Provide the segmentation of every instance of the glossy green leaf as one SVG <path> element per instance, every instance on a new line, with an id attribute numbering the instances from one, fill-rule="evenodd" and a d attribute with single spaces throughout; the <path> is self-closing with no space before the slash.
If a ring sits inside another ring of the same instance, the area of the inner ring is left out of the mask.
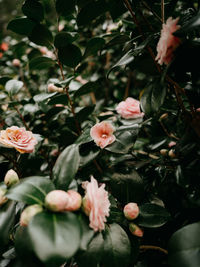
<path id="1" fill-rule="evenodd" d="M 42 93 L 34 96 L 33 98 L 36 103 L 42 102 L 47 100 L 56 95 L 58 93 L 56 92 L 52 93 L 48 93 L 50 94 L 46 93 Z"/>
<path id="2" fill-rule="evenodd" d="M 48 105 L 53 105 L 60 104 L 67 105 L 68 103 L 68 99 L 66 95 L 67 94 L 60 94 L 58 95 L 57 95 L 51 98 L 49 102 L 48 101 Z"/>
<path id="3" fill-rule="evenodd" d="M 88 217 L 85 216 L 81 214 L 79 217 L 80 224 L 82 229 L 82 234 L 80 246 L 80 250 L 85 251 L 87 250 L 89 242 L 90 242 L 93 237 L 95 233 L 89 226 L 88 221 Z"/>
<path id="4" fill-rule="evenodd" d="M 180 37 L 182 37 L 187 34 L 187 33 L 200 27 L 200 12 L 197 12 L 199 13 L 195 16 L 194 16 L 186 23 L 179 29 L 173 34 Z"/>
<path id="5" fill-rule="evenodd" d="M 18 34 L 29 36 L 31 33 L 35 25 L 36 25 L 35 22 L 28 18 L 17 18 L 15 19 L 10 21 L 7 27 L 7 29 L 12 31 Z"/>
<path id="6" fill-rule="evenodd" d="M 29 69 L 32 70 L 40 70 L 47 69 L 55 65 L 55 61 L 48 57 L 37 57 L 30 60 L 29 65 Z"/>
<path id="7" fill-rule="evenodd" d="M 87 44 L 83 57 L 85 58 L 91 55 L 95 55 L 98 51 L 102 49 L 105 43 L 105 40 L 103 38 L 97 37 L 93 37 L 95 38 L 90 39 Z"/>
<path id="8" fill-rule="evenodd" d="M 92 140 L 90 133 L 90 128 L 86 128 L 88 129 L 85 129 L 76 141 L 75 143 L 78 145 L 86 143 L 93 141 Z"/>
<path id="9" fill-rule="evenodd" d="M 80 161 L 79 148 L 77 145 L 73 144 L 65 148 L 59 156 L 54 166 L 53 171 L 54 182 L 55 182 L 57 188 L 65 190 L 67 190 L 67 188 L 75 176 L 77 171 L 78 171 Z"/>
<path id="10" fill-rule="evenodd" d="M 59 32 L 55 37 L 54 43 L 55 47 L 60 48 L 60 47 L 64 47 L 69 44 L 70 44 L 78 38 L 79 36 L 76 32 L 75 34 L 64 32 Z"/>
<path id="11" fill-rule="evenodd" d="M 158 205 L 153 204 L 149 203 L 147 203 L 140 206 L 139 205 L 140 212 L 139 216 L 137 220 L 137 224 L 141 226 L 146 227 L 153 228 L 160 227 L 170 220 L 171 217 L 168 211 L 164 208 Z"/>
<path id="12" fill-rule="evenodd" d="M 126 233 L 121 227 L 121 226 L 115 223 L 113 223 L 106 228 L 106 230 L 104 238 L 105 239 L 104 244 L 104 254 L 103 258 L 104 266 L 107 267 L 113 266 L 114 267 L 121 267 L 121 266 L 125 267 L 129 265 L 130 261 L 131 249 L 131 245 L 128 237 Z"/>
<path id="13" fill-rule="evenodd" d="M 22 7 L 22 11 L 24 14 L 25 15 L 29 18 L 37 21 L 42 21 L 44 18 L 44 10 L 43 6 L 39 1 L 33 0 L 26 0 L 23 5 Z"/>
<path id="14" fill-rule="evenodd" d="M 169 262 L 170 266 L 177 267 L 195 267 L 200 266 L 200 238 L 199 240 L 200 232 L 200 222 L 198 222 L 183 227 L 173 234 L 169 242 Z"/>
<path id="15" fill-rule="evenodd" d="M 113 20 L 117 19 L 120 16 L 127 11 L 127 10 L 124 4 L 123 5 L 123 1 L 121 1 L 109 0 L 108 3 L 108 9 Z"/>
<path id="16" fill-rule="evenodd" d="M 6 202 L 8 203 L 3 204 L 0 208 L 0 245 L 1 243 L 0 249 L 0 253 L 2 249 L 3 251 L 3 246 L 8 243 L 9 239 L 10 230 L 14 224 L 15 214 L 15 202 L 11 201 Z"/>
<path id="17" fill-rule="evenodd" d="M 65 16 L 69 15 L 75 10 L 75 6 L 76 2 L 75 0 L 65 1 L 67 0 L 56 0 L 56 9 L 57 13 L 63 16 Z"/>
<path id="18" fill-rule="evenodd" d="M 89 82 L 83 85 L 77 90 L 76 90 L 74 94 L 74 98 L 76 98 L 89 93 L 94 92 L 100 87 L 99 83 L 97 82 Z"/>
<path id="19" fill-rule="evenodd" d="M 33 176 L 27 178 L 21 179 L 19 184 L 17 184 L 8 190 L 6 194 L 7 198 L 18 201 L 21 201 L 27 204 L 43 204 L 46 194 L 56 188 L 54 186 L 50 179 L 46 177 L 37 176 Z"/>
<path id="20" fill-rule="evenodd" d="M 79 247 L 81 239 L 81 230 L 78 218 L 75 214 L 69 212 L 65 213 L 53 213 L 43 212 L 36 215 L 31 221 L 28 226 L 28 231 L 31 241 L 31 245 L 38 258 L 48 266 L 59 266 L 74 255 L 77 251 Z"/>
<path id="21" fill-rule="evenodd" d="M 92 106 L 88 106 L 83 108 L 78 112 L 76 114 L 76 118 L 80 123 L 87 119 L 88 119 L 89 115 L 94 111 L 95 107 L 95 105 L 90 105 Z"/>
<path id="22" fill-rule="evenodd" d="M 106 43 L 105 47 L 108 48 L 119 44 L 123 44 L 130 40 L 129 36 L 124 34 L 119 34 L 113 38 L 107 43 Z"/>
<path id="23" fill-rule="evenodd" d="M 12 79 L 13 80 L 8 80 L 10 81 L 6 82 L 5 87 L 6 91 L 11 95 L 17 94 L 19 91 L 23 86 L 23 82 L 21 81 L 16 80 Z"/>
<path id="24" fill-rule="evenodd" d="M 76 46 L 72 44 L 69 44 L 63 47 L 60 47 L 58 50 L 58 56 L 60 61 L 65 65 L 72 68 L 76 67 L 81 60 L 82 56 L 80 49 Z"/>
<path id="25" fill-rule="evenodd" d="M 41 24 L 36 24 L 33 29 L 31 33 L 28 37 L 29 37 L 29 40 L 38 45 L 47 46 L 51 46 L 53 42 L 53 38 L 52 34 L 45 25 Z"/>
<path id="26" fill-rule="evenodd" d="M 107 5 L 105 1 L 103 0 L 100 0 L 96 1 L 89 3 L 82 8 L 79 13 L 77 17 L 77 22 L 79 26 L 83 26 L 88 24 L 92 21 L 97 18 L 107 10 Z"/>

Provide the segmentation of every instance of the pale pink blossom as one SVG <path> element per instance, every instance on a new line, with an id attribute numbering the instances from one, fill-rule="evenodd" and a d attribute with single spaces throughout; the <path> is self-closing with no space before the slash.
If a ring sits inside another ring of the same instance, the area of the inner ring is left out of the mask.
<path id="1" fill-rule="evenodd" d="M 143 117 L 144 115 L 145 114 L 140 111 L 140 102 L 134 98 L 128 97 L 126 100 L 119 103 L 116 108 L 117 113 L 119 113 L 120 114 L 122 118 L 127 119 L 133 119 Z"/>
<path id="2" fill-rule="evenodd" d="M 91 176 L 91 182 L 84 182 L 82 185 L 86 192 L 86 194 L 84 198 L 83 206 L 84 212 L 85 210 L 86 215 L 89 215 L 90 225 L 89 225 L 95 232 L 98 231 L 104 230 L 105 228 L 106 217 L 110 216 L 109 215 L 110 207 L 110 202 L 108 198 L 108 192 L 104 189 L 106 184 L 102 184 L 99 188 L 97 182 L 95 178 Z"/>
<path id="3" fill-rule="evenodd" d="M 138 203 L 133 203 L 131 202 L 126 205 L 125 206 L 123 211 L 125 216 L 128 220 L 132 220 L 138 217 L 139 213 L 139 208 L 137 204 Z"/>
<path id="4" fill-rule="evenodd" d="M 71 190 L 67 191 L 67 192 L 69 199 L 67 205 L 65 206 L 65 210 L 68 211 L 75 211 L 80 209 L 82 203 L 82 199 L 81 195 L 77 192 L 73 190 Z"/>
<path id="5" fill-rule="evenodd" d="M 175 141 L 171 141 L 170 143 L 169 141 L 168 147 L 170 148 L 176 145 L 176 142 Z"/>
<path id="6" fill-rule="evenodd" d="M 16 67 L 20 67 L 21 63 L 19 59 L 13 59 L 12 64 L 12 65 Z"/>
<path id="7" fill-rule="evenodd" d="M 26 131 L 26 129 L 24 128 L 20 128 L 16 126 L 11 126 L 13 127 L 10 127 L 5 130 L 1 130 L 0 133 L 0 143 L 8 147 L 13 148 L 14 148 L 21 153 L 32 153 L 34 150 L 34 148 L 37 143 L 37 141 L 33 135 L 31 131 Z"/>
<path id="8" fill-rule="evenodd" d="M 180 25 L 177 25 L 179 18 L 174 19 L 171 17 L 169 17 L 166 22 L 163 26 L 161 32 L 161 36 L 159 41 L 157 45 L 157 53 L 156 60 L 158 60 L 158 62 L 161 66 L 164 62 L 167 65 L 171 62 L 174 56 L 174 52 L 181 42 L 180 38 L 177 37 L 172 34 L 177 31 L 180 27 Z"/>
<path id="9" fill-rule="evenodd" d="M 65 207 L 67 206 L 69 201 L 69 197 L 67 193 L 68 192 L 66 192 L 62 190 L 53 190 L 46 195 L 45 200 L 45 204 L 48 209 L 53 211 L 58 212 L 65 211 Z"/>
<path id="10" fill-rule="evenodd" d="M 39 204 L 33 204 L 35 205 L 31 205 L 25 208 L 21 214 L 20 219 L 20 226 L 28 226 L 29 223 L 32 218 L 38 213 L 39 213 L 43 211 L 42 205 L 41 207 Z"/>
<path id="11" fill-rule="evenodd" d="M 98 146 L 102 148 L 103 148 L 114 142 L 116 139 L 116 138 L 113 134 L 114 130 L 115 130 L 111 123 L 104 121 L 101 122 L 96 124 L 91 128 L 90 133 L 90 134 L 92 138 L 96 144 Z"/>
<path id="12" fill-rule="evenodd" d="M 129 229 L 132 234 L 138 237 L 143 237 L 143 233 L 144 234 L 141 228 L 135 224 L 134 223 L 130 223 L 129 225 Z"/>

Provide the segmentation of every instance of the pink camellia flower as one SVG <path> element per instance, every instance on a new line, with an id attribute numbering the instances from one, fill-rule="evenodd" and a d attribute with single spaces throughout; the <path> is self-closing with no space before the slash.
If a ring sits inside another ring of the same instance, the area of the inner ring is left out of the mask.
<path id="1" fill-rule="evenodd" d="M 173 17 L 169 17 L 166 22 L 166 24 L 163 24 L 163 29 L 162 27 L 161 35 L 160 39 L 157 45 L 157 55 L 155 59 L 159 61 L 158 62 L 161 66 L 164 62 L 167 65 L 172 61 L 174 54 L 173 54 L 176 48 L 180 45 L 181 41 L 180 38 L 177 37 L 172 34 L 177 31 L 180 27 L 180 25 L 177 25 L 179 18 L 173 19 L 171 18 Z"/>
<path id="2" fill-rule="evenodd" d="M 133 119 L 143 117 L 144 115 L 145 114 L 140 111 L 140 102 L 134 98 L 128 97 L 126 100 L 119 103 L 116 108 L 117 113 L 119 113 L 120 114 L 122 118 L 127 119 Z"/>
<path id="3" fill-rule="evenodd" d="M 77 192 L 73 190 L 71 190 L 67 191 L 67 192 L 69 199 L 69 200 L 65 208 L 66 211 L 75 211 L 80 209 L 82 203 L 82 199 L 81 195 Z"/>
<path id="4" fill-rule="evenodd" d="M 138 217 L 139 213 L 139 208 L 137 204 L 138 203 L 133 203 L 131 202 L 126 205 L 125 206 L 123 211 L 125 216 L 128 220 L 132 220 Z"/>
<path id="5" fill-rule="evenodd" d="M 1 130 L 0 133 L 0 143 L 8 147 L 13 148 L 14 148 L 21 153 L 32 153 L 34 150 L 34 148 L 37 143 L 37 141 L 33 135 L 31 131 L 26 131 L 26 129 L 24 128 L 20 128 L 16 126 L 11 126 L 13 127 L 10 127 L 5 130 Z"/>
<path id="6" fill-rule="evenodd" d="M 101 122 L 96 124 L 91 128 L 90 133 L 90 134 L 94 141 L 99 147 L 103 148 L 110 144 L 114 142 L 116 138 L 115 137 L 113 134 L 114 130 L 114 128 L 109 122 L 103 121 Z"/>
<path id="7" fill-rule="evenodd" d="M 45 200 L 45 205 L 48 209 L 52 211 L 59 212 L 65 211 L 65 207 L 67 206 L 69 201 L 69 197 L 68 193 L 62 190 L 53 190 L 46 195 Z"/>
<path id="8" fill-rule="evenodd" d="M 137 226 L 136 224 L 132 223 L 129 224 L 129 229 L 132 234 L 138 237 L 143 237 L 143 233 L 142 229 Z"/>
<path id="9" fill-rule="evenodd" d="M 20 226 L 28 226 L 29 223 L 32 218 L 38 213 L 39 213 L 43 211 L 42 205 L 41 207 L 39 204 L 33 204 L 35 205 L 31 205 L 25 208 L 21 214 L 20 219 Z"/>
<path id="10" fill-rule="evenodd" d="M 108 197 L 108 192 L 104 189 L 106 184 L 102 184 L 99 188 L 97 182 L 95 178 L 91 176 L 91 182 L 86 182 L 82 183 L 82 187 L 86 190 L 86 194 L 83 200 L 83 209 L 87 216 L 88 215 L 89 215 L 90 225 L 89 225 L 95 232 L 98 231 L 104 230 L 105 228 L 106 217 L 110 216 L 109 215 L 109 213 L 110 203 Z"/>

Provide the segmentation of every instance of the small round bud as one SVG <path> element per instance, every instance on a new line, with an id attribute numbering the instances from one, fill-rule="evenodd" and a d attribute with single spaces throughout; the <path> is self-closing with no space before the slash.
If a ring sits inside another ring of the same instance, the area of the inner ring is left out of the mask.
<path id="1" fill-rule="evenodd" d="M 77 192 L 73 190 L 69 190 L 67 193 L 69 197 L 69 200 L 67 206 L 65 208 L 66 211 L 75 211 L 80 209 L 82 203 L 82 199 L 81 195 Z"/>
<path id="2" fill-rule="evenodd" d="M 0 206 L 4 204 L 6 202 L 7 202 L 8 199 L 5 197 L 6 191 L 7 191 L 6 188 L 0 187 Z"/>
<path id="3" fill-rule="evenodd" d="M 55 85 L 51 83 L 49 84 L 48 85 L 48 92 L 61 92 L 59 93 L 63 92 L 63 88 L 55 86 Z"/>
<path id="4" fill-rule="evenodd" d="M 168 117 L 168 113 L 165 113 L 161 115 L 159 119 L 160 120 L 166 119 Z"/>
<path id="5" fill-rule="evenodd" d="M 141 228 L 139 228 L 136 224 L 132 223 L 129 224 L 129 229 L 132 234 L 138 237 L 143 237 L 143 230 L 142 232 Z"/>
<path id="6" fill-rule="evenodd" d="M 82 209 L 84 213 L 88 216 L 89 216 L 91 209 L 89 203 L 89 202 L 85 196 L 82 201 Z"/>
<path id="7" fill-rule="evenodd" d="M 6 174 L 4 178 L 4 182 L 7 186 L 8 187 L 9 187 L 19 182 L 19 178 L 16 172 L 12 169 L 10 169 Z"/>
<path id="8" fill-rule="evenodd" d="M 21 63 L 19 59 L 13 59 L 12 64 L 13 66 L 18 67 L 22 64 Z"/>
<path id="9" fill-rule="evenodd" d="M 162 149 L 161 148 L 160 153 L 162 156 L 166 156 L 168 154 L 168 150 L 166 149 Z"/>
<path id="10" fill-rule="evenodd" d="M 46 195 L 45 202 L 46 207 L 50 210 L 55 212 L 59 212 L 64 211 L 66 206 L 68 205 L 69 200 L 69 196 L 66 191 L 60 190 L 54 190 L 52 191 Z"/>
<path id="11" fill-rule="evenodd" d="M 21 214 L 20 221 L 20 225 L 23 226 L 27 226 L 32 218 L 33 217 L 38 213 L 42 212 L 43 210 L 42 206 L 39 205 L 39 204 L 36 204 L 29 206 L 25 208 Z"/>
<path id="12" fill-rule="evenodd" d="M 172 141 L 170 143 L 169 141 L 168 147 L 170 148 L 176 145 L 176 142 Z"/>
<path id="13" fill-rule="evenodd" d="M 170 158 L 176 158 L 176 154 L 175 154 L 173 149 L 171 149 L 168 154 Z"/>
<path id="14" fill-rule="evenodd" d="M 127 203 L 129 204 L 125 205 L 123 212 L 124 212 L 124 216 L 129 220 L 133 220 L 138 217 L 139 213 L 139 208 L 137 204 L 138 203 Z"/>

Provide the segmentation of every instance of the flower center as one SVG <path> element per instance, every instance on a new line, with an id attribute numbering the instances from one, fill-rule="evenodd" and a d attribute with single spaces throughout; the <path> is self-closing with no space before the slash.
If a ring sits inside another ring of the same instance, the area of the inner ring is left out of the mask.
<path id="1" fill-rule="evenodd" d="M 103 133 L 101 137 L 105 139 L 106 137 L 107 139 L 108 135 L 104 133 L 104 135 Z"/>

